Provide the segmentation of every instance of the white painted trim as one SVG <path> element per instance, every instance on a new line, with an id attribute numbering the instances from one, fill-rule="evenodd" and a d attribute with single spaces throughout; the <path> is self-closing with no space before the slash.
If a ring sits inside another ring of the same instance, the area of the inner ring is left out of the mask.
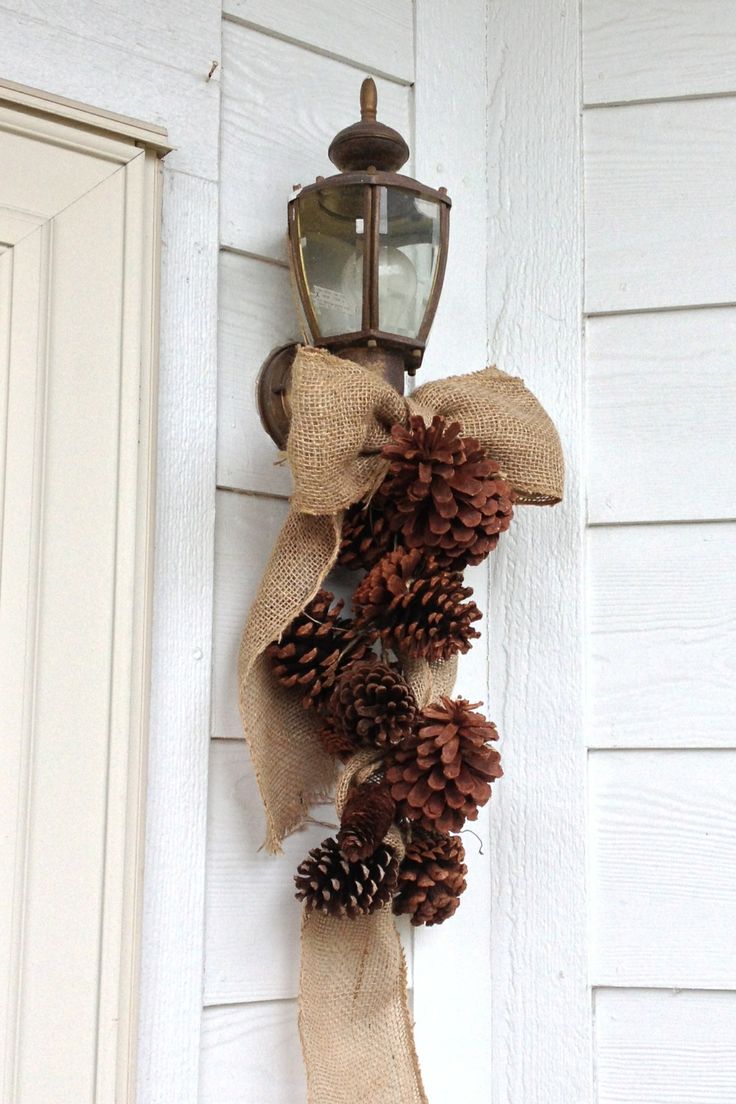
<path id="1" fill-rule="evenodd" d="M 35 88 L 10 81 L 0 79 L 0 103 L 28 109 L 34 112 L 56 116 L 76 124 L 131 138 L 138 144 L 156 151 L 163 157 L 174 148 L 166 142 L 168 131 L 164 128 L 122 115 L 100 109 Z"/>
<path id="2" fill-rule="evenodd" d="M 488 162 L 489 178 L 488 303 L 491 358 L 506 372 L 524 377 L 557 423 L 565 450 L 567 477 L 564 504 L 554 509 L 522 508 L 493 560 L 491 590 L 494 630 L 491 652 L 492 685 L 504 703 L 500 726 L 505 775 L 497 787 L 492 819 L 492 1043 L 494 1103 L 587 1104 L 592 1099 L 591 1004 L 587 981 L 585 862 L 586 836 L 583 655 L 584 531 L 582 415 L 582 295 L 583 281 L 580 17 L 578 1 L 499 0 L 489 4 L 489 69 Z"/>
<path id="3" fill-rule="evenodd" d="M 164 197 L 161 330 L 150 740 L 140 1008 L 137 1104 L 197 1104 L 198 1094 L 204 953 L 205 868 L 211 676 L 214 531 L 216 478 L 218 183 L 176 172 L 164 172 Z"/>

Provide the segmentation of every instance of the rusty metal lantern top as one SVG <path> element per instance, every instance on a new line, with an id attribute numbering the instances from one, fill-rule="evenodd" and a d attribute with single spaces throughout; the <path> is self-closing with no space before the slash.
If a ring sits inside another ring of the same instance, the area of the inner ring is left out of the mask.
<path id="1" fill-rule="evenodd" d="M 338 133 L 329 147 L 329 156 L 340 172 L 297 190 L 288 203 L 289 259 L 303 317 L 313 343 L 379 371 L 401 392 L 405 371 L 412 375 L 420 365 L 441 292 L 448 249 L 450 200 L 444 188 L 434 189 L 397 172 L 409 158 L 409 148 L 400 133 L 376 120 L 377 94 L 374 79 L 366 77 L 360 90 L 361 120 Z M 283 346 L 264 364 L 259 381 L 259 408 L 266 428 L 277 443 L 283 445 L 288 427 L 288 378 L 293 349 Z"/>
<path id="2" fill-rule="evenodd" d="M 288 214 L 290 260 L 304 316 L 314 343 L 338 351 L 362 347 L 377 347 L 397 353 L 411 375 L 420 364 L 441 291 L 448 246 L 450 200 L 445 191 L 433 189 L 396 172 L 409 157 L 409 147 L 398 132 L 376 121 L 377 96 L 375 82 L 368 77 L 361 87 L 361 120 L 339 133 L 330 145 L 329 157 L 342 172 L 299 190 L 289 201 Z"/>

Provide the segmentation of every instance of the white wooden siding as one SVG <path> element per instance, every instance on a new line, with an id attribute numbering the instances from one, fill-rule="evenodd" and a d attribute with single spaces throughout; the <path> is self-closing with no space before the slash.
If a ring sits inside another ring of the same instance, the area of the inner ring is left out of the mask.
<path id="1" fill-rule="evenodd" d="M 200 1104 L 254 1104 L 294 1104 L 306 1100 L 306 1080 L 297 1025 L 297 1000 L 283 1000 L 206 1008 L 203 1016 L 202 1065 L 200 1088 Z"/>
<path id="2" fill-rule="evenodd" d="M 620 104 L 585 110 L 586 311 L 586 363 L 588 547 L 588 742 L 592 748 L 589 765 L 590 968 L 595 994 L 597 1104 L 724 1102 L 736 1097 L 736 984 L 732 939 L 736 907 L 732 878 L 736 832 L 732 796 L 736 763 L 734 664 L 736 605 L 732 569 L 736 538 L 732 416 L 736 391 L 733 371 L 736 232 L 733 174 L 736 15 L 732 3 L 584 0 L 585 100 L 590 104 Z"/>
<path id="3" fill-rule="evenodd" d="M 734 746 L 734 714 L 736 710 L 736 605 L 732 587 L 736 524 L 715 523 L 699 525 L 658 525 L 594 527 L 589 533 L 589 668 L 590 710 L 588 735 L 591 746 L 618 747 L 659 747 Z"/>
<path id="4" fill-rule="evenodd" d="M 736 245 L 736 193 L 732 185 L 736 171 L 736 96 L 719 99 L 684 100 L 588 110 L 585 114 L 586 261 L 586 308 L 589 313 L 736 302 L 736 267 L 732 264 Z"/>
<path id="5" fill-rule="evenodd" d="M 736 6 L 729 0 L 660 0 L 656 3 L 639 0 L 585 0 L 583 7 L 585 101 L 589 104 L 736 92 Z"/>
<path id="6" fill-rule="evenodd" d="M 290 493 L 291 479 L 288 465 L 279 459 L 278 449 L 262 428 L 255 401 L 257 375 L 260 366 L 271 349 L 290 340 L 299 340 L 300 332 L 290 286 L 290 279 L 287 267 L 223 250 L 220 255 L 220 304 L 218 395 L 218 486 L 284 495 Z"/>
<path id="7" fill-rule="evenodd" d="M 705 992 L 669 990 L 601 989 L 596 993 L 595 1013 L 598 1063 L 597 1064 L 598 1104 L 713 1104 L 732 1104 L 736 1079 L 736 995 L 731 992 Z"/>
<path id="8" fill-rule="evenodd" d="M 361 0 L 340 0 L 338 18 L 333 0 L 312 0 L 307 4 L 300 0 L 282 0 L 277 4 L 264 0 L 223 0 L 224 17 L 274 34 L 285 39 L 309 46 L 316 51 L 377 75 L 383 74 L 408 84 L 414 77 L 414 0 L 374 0 L 368 5 Z"/>
<path id="9" fill-rule="evenodd" d="M 733 932 L 736 925 L 736 882 L 730 875 L 736 861 L 736 809 L 732 798 L 736 781 L 736 750 L 686 750 L 673 751 L 596 751 L 590 756 L 591 972 L 593 983 L 603 985 L 736 989 L 736 959 L 733 952 Z"/>
<path id="10" fill-rule="evenodd" d="M 286 203 L 295 184 L 310 184 L 317 175 L 327 175 L 330 165 L 326 151 L 335 134 L 357 115 L 361 78 L 355 67 L 229 21 L 223 25 L 223 91 L 221 154 L 221 244 L 270 258 L 286 260 Z M 379 117 L 388 121 L 412 143 L 411 90 L 399 83 L 377 79 Z M 294 328 L 290 312 L 288 327 Z"/>
<path id="11" fill-rule="evenodd" d="M 591 523 L 659 521 L 696 521 L 736 517 L 736 466 L 733 462 L 734 414 L 736 407 L 736 310 L 729 308 L 652 312 L 594 317 L 587 322 L 587 448 L 588 516 Z"/>

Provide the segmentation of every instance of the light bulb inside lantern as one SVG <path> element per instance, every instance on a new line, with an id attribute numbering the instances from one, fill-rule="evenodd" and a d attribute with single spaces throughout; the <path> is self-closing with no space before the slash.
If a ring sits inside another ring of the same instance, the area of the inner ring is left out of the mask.
<path id="1" fill-rule="evenodd" d="M 417 278 L 414 266 L 404 253 L 394 246 L 380 246 L 378 264 L 379 314 L 378 328 L 385 332 L 413 336 L 407 327 L 414 314 L 414 307 L 417 291 Z M 342 291 L 356 312 L 362 305 L 363 287 L 363 255 L 356 253 L 347 260 L 342 272 L 341 281 Z"/>

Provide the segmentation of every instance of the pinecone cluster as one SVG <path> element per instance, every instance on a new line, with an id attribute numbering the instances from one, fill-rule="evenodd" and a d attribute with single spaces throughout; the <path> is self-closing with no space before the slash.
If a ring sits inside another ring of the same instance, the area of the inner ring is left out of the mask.
<path id="1" fill-rule="evenodd" d="M 492 781 L 502 776 L 499 753 L 490 744 L 498 738 L 497 729 L 466 700 L 442 697 L 438 703 L 429 706 L 423 711 L 415 736 L 392 751 L 386 771 L 386 780 L 390 785 L 399 816 L 430 830 L 443 832 L 460 831 L 466 819 L 477 820 L 478 811 L 490 798 Z"/>
<path id="2" fill-rule="evenodd" d="M 439 565 L 432 555 L 425 559 L 419 549 L 409 550 L 397 549 L 382 558 L 363 579 L 354 595 L 355 625 L 377 631 L 386 645 L 410 657 L 425 658 L 430 661 L 445 660 L 457 652 L 469 651 L 471 640 L 481 634 L 471 625 L 482 616 L 475 603 L 469 600 L 473 589 L 464 586 L 460 572 Z"/>
<path id="3" fill-rule="evenodd" d="M 484 453 L 476 439 L 462 436 L 460 424 L 436 415 L 429 427 L 420 416 L 411 416 L 408 428 L 397 424 L 391 428 L 392 440 L 383 448 L 383 456 L 391 462 L 388 475 L 381 488 L 381 494 L 390 503 L 389 524 L 406 547 L 432 552 L 440 564 L 461 567 L 480 563 L 496 546 L 500 533 L 508 529 L 512 516 L 513 490 L 501 475 L 499 466 Z"/>
<path id="4" fill-rule="evenodd" d="M 463 437 L 459 425 L 437 415 L 428 427 L 420 417 L 411 417 L 408 427 L 394 426 L 382 454 L 390 466 L 384 482 L 368 503 L 355 504 L 344 514 L 338 566 L 364 574 L 353 595 L 353 620 L 343 616 L 344 602 L 323 589 L 267 650 L 273 675 L 285 687 L 298 692 L 304 705 L 319 714 L 319 742 L 332 757 L 346 763 L 362 749 L 376 749 L 377 764 L 371 777 L 353 784 L 342 811 L 339 832 L 312 850 L 295 874 L 296 895 L 308 908 L 336 917 L 357 917 L 392 904 L 395 913 L 409 915 L 413 925 L 436 925 L 454 915 L 466 886 L 465 853 L 457 833 L 491 797 L 491 783 L 502 775 L 495 727 L 466 700 L 445 697 L 421 710 L 400 665 L 403 658 L 440 662 L 469 650 L 481 615 L 461 574 L 466 566 L 482 562 L 511 521 L 513 490 L 474 438 Z M 400 866 L 390 841 L 392 824 L 404 837 L 407 851 Z"/>
<path id="5" fill-rule="evenodd" d="M 459 906 L 459 898 L 466 888 L 466 871 L 464 847 L 459 837 L 426 830 L 416 826 L 412 832 L 399 873 L 398 887 L 393 906 L 395 914 L 410 914 L 412 925 L 436 925 L 451 917 Z"/>

